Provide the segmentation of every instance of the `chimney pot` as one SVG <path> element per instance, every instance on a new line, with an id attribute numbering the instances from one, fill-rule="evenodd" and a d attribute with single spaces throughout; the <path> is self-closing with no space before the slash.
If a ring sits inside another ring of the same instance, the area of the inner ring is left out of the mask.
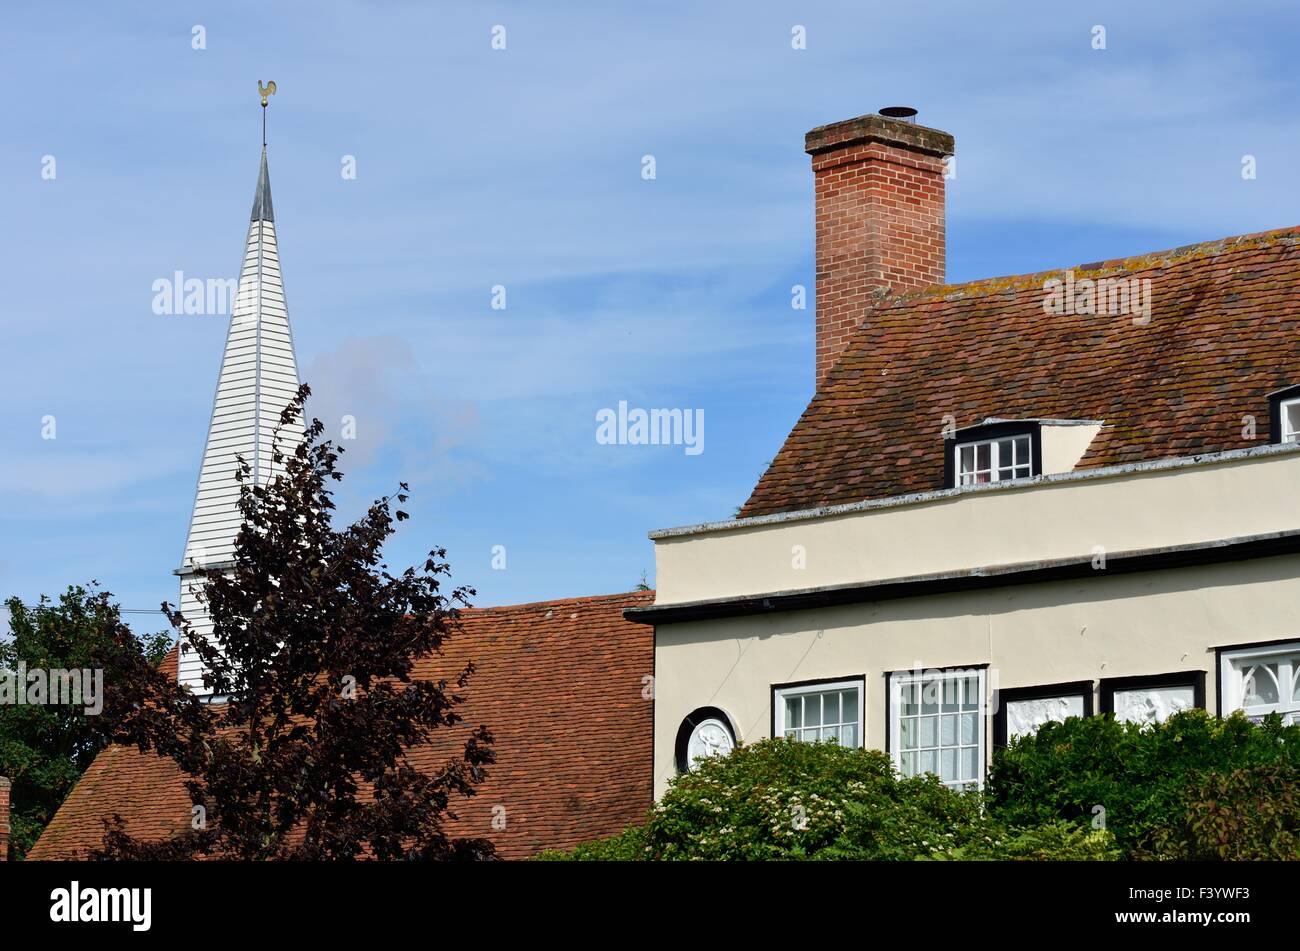
<path id="1" fill-rule="evenodd" d="M 879 114 L 884 117 L 896 119 L 914 124 L 918 113 L 916 109 L 908 106 L 890 106 L 879 109 Z"/>

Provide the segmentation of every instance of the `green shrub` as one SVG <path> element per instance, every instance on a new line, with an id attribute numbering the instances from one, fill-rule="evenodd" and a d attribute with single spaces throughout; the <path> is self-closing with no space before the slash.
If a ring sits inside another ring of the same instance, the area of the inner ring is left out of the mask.
<path id="1" fill-rule="evenodd" d="M 1292 765 L 1247 767 L 1224 774 L 1213 773 L 1200 777 L 1186 788 L 1181 816 L 1153 830 L 1138 857 L 1189 860 L 1300 860 L 1300 772 Z"/>
<path id="2" fill-rule="evenodd" d="M 643 825 L 567 853 L 548 853 L 540 858 L 584 860 L 764 860 L 768 859 L 949 860 L 1112 860 L 1120 858 L 1223 859 L 1300 859 L 1300 726 L 1284 727 L 1276 716 L 1257 726 L 1238 714 L 1222 721 L 1192 710 L 1153 727 L 1140 728 L 1100 716 L 1047 725 L 996 754 L 984 794 L 950 790 L 932 776 L 901 778 L 884 752 L 775 739 L 741 747 L 674 779 Z M 1096 821 L 1095 806 L 1104 808 L 1104 822 Z"/>
<path id="3" fill-rule="evenodd" d="M 1019 861 L 1112 861 L 1122 858 L 1122 853 L 1116 845 L 1114 837 L 1108 830 L 1086 828 L 1074 823 L 1059 820 L 1039 826 L 1006 832 L 992 842 L 978 841 L 945 855 L 930 856 L 939 859 Z"/>
<path id="4" fill-rule="evenodd" d="M 904 860 L 965 845 L 981 835 L 995 836 L 981 810 L 979 796 L 950 791 L 931 776 L 900 780 L 887 754 L 828 743 L 803 743 L 779 738 L 741 747 L 728 756 L 707 761 L 694 771 L 676 778 L 652 812 L 646 828 L 647 857 L 657 859 L 753 860 L 815 858 Z"/>
<path id="5" fill-rule="evenodd" d="M 635 825 L 614 836 L 581 844 L 569 853 L 550 849 L 539 854 L 534 859 L 541 861 L 637 861 L 646 859 L 645 826 Z"/>
<path id="6" fill-rule="evenodd" d="M 1238 714 L 1220 721 L 1197 709 L 1178 714 L 1158 725 L 1144 728 L 1100 716 L 1046 724 L 1037 734 L 1018 739 L 995 755 L 985 792 L 993 818 L 1010 827 L 1031 827 L 1060 820 L 1085 826 L 1093 821 L 1097 805 L 1104 809 L 1104 824 L 1125 854 L 1135 855 L 1158 827 L 1171 831 L 1184 826 L 1190 791 L 1205 775 L 1266 766 L 1300 768 L 1300 726 L 1284 727 L 1276 716 L 1257 726 Z"/>
<path id="7" fill-rule="evenodd" d="M 853 859 L 898 860 L 947 855 L 969 846 L 991 851 L 1006 836 L 984 813 L 979 793 L 948 790 L 934 776 L 899 778 L 887 754 L 828 743 L 802 743 L 778 738 L 740 747 L 727 757 L 709 759 L 692 772 L 675 778 L 663 798 L 651 810 L 647 823 L 605 840 L 589 843 L 567 854 L 546 853 L 539 859 L 606 860 L 648 859 L 671 860 Z"/>

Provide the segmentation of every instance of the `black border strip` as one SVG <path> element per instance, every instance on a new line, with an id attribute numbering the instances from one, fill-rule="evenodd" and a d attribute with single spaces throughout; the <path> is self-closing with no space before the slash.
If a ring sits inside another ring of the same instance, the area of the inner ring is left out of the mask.
<path id="1" fill-rule="evenodd" d="M 1006 702 L 1080 695 L 1083 697 L 1084 717 L 1092 716 L 1094 709 L 1094 680 L 1079 681 L 1005 689 L 999 688 L 994 694 L 995 712 L 993 716 L 993 742 L 995 748 L 1005 747 L 1007 743 L 1007 727 Z"/>
<path id="2" fill-rule="evenodd" d="M 1148 675 L 1141 675 L 1101 679 L 1099 684 L 1100 710 L 1101 714 L 1114 714 L 1114 693 L 1118 690 L 1128 690 L 1146 688 L 1180 686 L 1192 686 L 1195 706 L 1200 709 L 1205 709 L 1206 670 L 1188 670 L 1178 672 Z"/>
<path id="3" fill-rule="evenodd" d="M 671 605 L 624 609 L 624 618 L 635 623 L 663 624 L 809 609 L 1036 583 L 1116 575 L 1231 562 L 1300 553 L 1300 529 L 1223 541 L 1110 554 L 1103 569 L 1094 569 L 1091 554 L 1071 559 L 981 568 L 879 581 Z"/>

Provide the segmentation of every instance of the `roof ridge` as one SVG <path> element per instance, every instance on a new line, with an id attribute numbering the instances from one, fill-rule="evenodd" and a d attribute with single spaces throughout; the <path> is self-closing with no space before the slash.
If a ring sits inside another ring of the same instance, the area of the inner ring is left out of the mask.
<path id="1" fill-rule="evenodd" d="M 654 589 L 649 589 L 598 595 L 573 597 L 505 605 L 477 606 L 459 609 L 462 616 L 473 614 L 522 612 L 544 608 L 552 608 L 563 605 L 583 605 L 609 602 L 624 599 L 639 600 L 654 596 Z"/>
<path id="2" fill-rule="evenodd" d="M 1164 250 L 1145 252 L 1126 257 L 1066 266 L 1022 274 L 990 277 L 952 284 L 934 285 L 883 298 L 868 308 L 868 313 L 883 307 L 895 307 L 937 297 L 954 299 L 1034 285 L 1069 271 L 1084 272 L 1093 277 L 1144 269 L 1179 259 L 1239 252 L 1273 244 L 1290 243 L 1300 244 L 1300 225 L 1271 230 L 1223 237 Z"/>

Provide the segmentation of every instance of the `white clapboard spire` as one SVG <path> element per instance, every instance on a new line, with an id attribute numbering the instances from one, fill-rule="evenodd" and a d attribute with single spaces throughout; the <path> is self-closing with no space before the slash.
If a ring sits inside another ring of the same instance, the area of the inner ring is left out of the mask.
<path id="1" fill-rule="evenodd" d="M 271 460 L 273 436 L 280 425 L 280 415 L 295 395 L 299 382 L 279 263 L 266 153 L 264 147 L 235 303 L 233 307 L 183 561 L 180 569 L 180 610 L 193 627 L 206 632 L 212 626 L 196 596 L 206 579 L 195 573 L 195 568 L 219 569 L 232 561 L 235 537 L 242 522 L 238 507 L 240 485 L 235 476 L 240 455 L 248 462 L 254 482 L 265 485 L 273 476 Z M 196 654 L 183 642 L 177 669 L 180 682 L 203 694 L 202 665 Z M 301 425 L 280 430 L 281 448 L 290 455 L 303 434 Z"/>

